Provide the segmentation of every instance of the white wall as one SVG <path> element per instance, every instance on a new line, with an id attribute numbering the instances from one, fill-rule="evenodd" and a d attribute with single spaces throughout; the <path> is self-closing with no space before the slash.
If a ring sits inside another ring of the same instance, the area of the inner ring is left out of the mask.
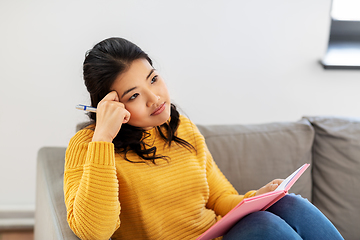
<path id="1" fill-rule="evenodd" d="M 176 1 L 156 0 L 152 1 L 138 0 L 51 0 L 0 0 L 0 6 L 0 144 L 0 208 L 13 207 L 34 207 L 35 197 L 36 153 L 43 146 L 66 146 L 75 129 L 77 123 L 86 119 L 83 113 L 74 108 L 77 103 L 89 103 L 87 93 L 82 81 L 82 64 L 85 52 L 99 41 L 112 36 L 124 37 L 136 43 L 152 56 L 156 67 L 165 78 L 175 103 L 179 105 L 194 122 L 203 124 L 260 123 L 275 121 L 296 121 L 304 115 L 338 115 L 360 117 L 359 107 L 360 71 L 324 71 L 318 62 L 326 50 L 330 22 L 329 15 L 331 0 L 304 0 L 300 1 L 274 0 L 240 1 L 188 0 Z"/>

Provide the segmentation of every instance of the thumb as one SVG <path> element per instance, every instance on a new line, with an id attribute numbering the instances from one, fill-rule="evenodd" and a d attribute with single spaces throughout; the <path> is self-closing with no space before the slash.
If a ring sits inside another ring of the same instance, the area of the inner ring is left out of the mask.
<path id="1" fill-rule="evenodd" d="M 272 184 L 269 186 L 270 190 L 270 191 L 274 191 L 278 186 L 278 184 Z"/>

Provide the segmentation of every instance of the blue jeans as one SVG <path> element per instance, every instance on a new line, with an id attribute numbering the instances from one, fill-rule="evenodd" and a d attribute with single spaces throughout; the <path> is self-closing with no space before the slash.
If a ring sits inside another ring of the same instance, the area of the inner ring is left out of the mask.
<path id="1" fill-rule="evenodd" d="M 265 211 L 254 212 L 241 219 L 238 223 L 233 226 L 223 238 L 223 240 L 231 240 L 235 239 L 248 240 L 283 240 L 301 239 L 332 240 L 343 239 L 341 235 L 329 220 L 313 205 L 307 200 L 298 195 L 288 194 Z"/>

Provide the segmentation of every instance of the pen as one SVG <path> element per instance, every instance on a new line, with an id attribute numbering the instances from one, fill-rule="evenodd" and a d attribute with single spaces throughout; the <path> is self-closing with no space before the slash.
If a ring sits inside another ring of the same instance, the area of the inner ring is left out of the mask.
<path id="1" fill-rule="evenodd" d="M 96 114 L 96 108 L 93 107 L 80 104 L 76 106 L 76 109 L 83 110 L 89 112 L 95 112 Z"/>

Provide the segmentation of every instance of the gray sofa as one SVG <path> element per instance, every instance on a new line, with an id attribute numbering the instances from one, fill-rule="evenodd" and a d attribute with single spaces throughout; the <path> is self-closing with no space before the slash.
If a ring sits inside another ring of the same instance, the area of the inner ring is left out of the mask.
<path id="1" fill-rule="evenodd" d="M 241 194 L 251 189 L 257 189 L 275 178 L 284 178 L 304 163 L 311 163 L 310 167 L 292 188 L 291 192 L 299 194 L 313 202 L 337 227 L 346 240 L 360 240 L 360 120 L 346 118 L 324 117 L 305 117 L 297 122 L 288 122 L 248 125 L 234 125 L 198 126 L 205 138 L 211 153 L 222 171 Z M 78 239 L 68 226 L 66 219 L 66 211 L 63 194 L 63 174 L 65 147 L 43 147 L 38 153 L 36 206 L 35 223 L 35 240 L 47 239 Z"/>

